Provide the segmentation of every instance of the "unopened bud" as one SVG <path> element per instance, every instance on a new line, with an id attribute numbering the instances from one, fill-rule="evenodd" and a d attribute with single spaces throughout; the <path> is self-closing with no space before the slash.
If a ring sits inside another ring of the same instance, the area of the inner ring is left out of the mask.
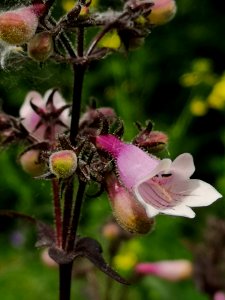
<path id="1" fill-rule="evenodd" d="M 27 7 L 23 7 L 15 10 L 4 12 L 0 14 L 0 39 L 9 44 L 14 45 L 20 45 L 25 43 L 29 41 L 34 35 L 36 31 L 38 24 L 39 18 L 45 10 L 45 4 L 37 4 L 35 5 L 31 5 Z"/>
<path id="2" fill-rule="evenodd" d="M 38 150 L 30 150 L 21 155 L 20 159 L 20 163 L 24 171 L 34 177 L 39 176 L 45 173 L 46 169 L 46 164 L 42 161 L 40 159 L 40 151 Z"/>
<path id="3" fill-rule="evenodd" d="M 150 131 L 147 129 L 143 129 L 135 138 L 133 141 L 133 144 L 137 145 L 137 146 L 146 150 L 150 152 L 150 153 L 154 153 L 159 152 L 165 149 L 167 145 L 168 141 L 168 137 L 165 133 L 158 131 Z"/>
<path id="4" fill-rule="evenodd" d="M 162 25 L 168 22 L 175 16 L 177 8 L 176 6 L 176 2 L 173 0 L 153 0 L 154 5 L 152 6 L 151 11 L 151 12 L 148 17 L 149 21 L 154 25 Z"/>
<path id="5" fill-rule="evenodd" d="M 109 197 L 111 206 L 115 217 L 118 223 L 123 229 L 132 233 L 137 233 L 144 234 L 149 232 L 152 228 L 154 224 L 154 220 L 148 217 L 144 209 L 141 204 L 137 202 L 135 198 L 122 186 L 121 186 L 116 177 L 114 175 L 108 176 L 106 180 L 107 190 Z"/>
<path id="6" fill-rule="evenodd" d="M 186 279 L 191 277 L 193 272 L 193 267 L 191 262 L 187 260 L 175 260 L 173 261 L 163 261 L 152 263 L 141 263 L 137 264 L 135 268 L 135 272 L 140 275 L 151 275 L 159 277 L 165 279 L 169 281 L 178 281 Z"/>
<path id="7" fill-rule="evenodd" d="M 53 42 L 52 35 L 48 32 L 42 32 L 37 34 L 29 41 L 28 46 L 28 54 L 33 60 L 42 62 L 43 61 L 47 60 L 52 54 L 53 52 Z"/>
<path id="8" fill-rule="evenodd" d="M 49 164 L 50 170 L 56 177 L 61 178 L 67 178 L 71 176 L 75 171 L 77 167 L 77 157 L 75 153 L 73 151 L 69 150 L 62 150 L 52 154 L 49 159 Z"/>

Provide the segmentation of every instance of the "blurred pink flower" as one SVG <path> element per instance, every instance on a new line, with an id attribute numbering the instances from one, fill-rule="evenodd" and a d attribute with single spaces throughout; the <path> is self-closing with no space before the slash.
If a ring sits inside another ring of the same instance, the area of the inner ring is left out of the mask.
<path id="1" fill-rule="evenodd" d="M 155 276 L 171 281 L 178 281 L 189 278 L 192 276 L 193 268 L 192 264 L 190 261 L 186 260 L 176 260 L 172 261 L 164 261 L 149 263 L 149 262 L 137 264 L 135 268 L 135 272 L 140 275 L 151 275 Z"/>
<path id="2" fill-rule="evenodd" d="M 51 89 L 46 92 L 43 98 L 38 92 L 34 91 L 29 92 L 26 97 L 24 102 L 20 110 L 20 118 L 21 116 L 23 126 L 36 138 L 39 140 L 48 139 L 55 139 L 57 135 L 64 132 L 69 126 L 70 122 L 69 111 L 69 107 L 58 91 Z"/>
<path id="3" fill-rule="evenodd" d="M 153 156 L 149 155 L 136 146 L 122 142 L 116 137 L 112 135 L 104 135 L 96 137 L 96 146 L 110 153 L 114 157 L 120 179 L 123 184 L 128 190 L 132 192 L 135 197 L 144 207 L 148 216 L 153 217 L 160 213 L 187 217 L 192 218 L 196 215 L 190 207 L 195 207 L 208 206 L 222 196 L 216 189 L 209 184 L 203 181 L 189 178 L 194 173 L 195 169 L 191 154 L 185 153 L 177 157 L 173 162 L 169 159 L 164 159 L 160 160 Z"/>
<path id="4" fill-rule="evenodd" d="M 225 293 L 221 291 L 219 291 L 215 293 L 213 297 L 213 300 L 225 300 Z"/>
<path id="5" fill-rule="evenodd" d="M 135 268 L 135 272 L 140 275 L 152 275 L 169 280 L 170 281 L 178 281 L 189 278 L 192 276 L 193 268 L 192 264 L 189 260 L 181 259 L 180 260 L 162 261 L 150 263 L 149 262 L 137 264 Z"/>

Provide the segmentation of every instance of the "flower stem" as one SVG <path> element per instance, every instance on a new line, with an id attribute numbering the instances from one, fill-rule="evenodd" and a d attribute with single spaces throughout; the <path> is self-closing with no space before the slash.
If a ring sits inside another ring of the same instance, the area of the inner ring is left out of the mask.
<path id="1" fill-rule="evenodd" d="M 76 236 L 77 231 L 80 217 L 82 204 L 85 191 L 86 183 L 82 181 L 79 181 L 79 184 L 77 193 L 76 200 L 73 213 L 69 232 L 69 236 L 67 246 L 67 252 L 69 252 L 73 250 L 74 248 Z"/>
<path id="2" fill-rule="evenodd" d="M 59 300 L 70 300 L 71 284 L 71 279 L 73 262 L 72 262 L 68 264 L 63 264 L 59 266 L 59 277 L 60 285 L 59 283 L 60 289 L 60 293 Z"/>
<path id="3" fill-rule="evenodd" d="M 71 125 L 70 136 L 70 140 L 73 145 L 75 143 L 75 139 L 78 132 L 80 114 L 83 84 L 85 72 L 87 67 L 85 63 L 80 63 L 82 64 L 73 64 L 74 80 L 73 97 Z M 77 51 L 78 57 L 83 57 L 84 47 L 84 28 L 82 27 L 78 29 L 77 38 Z"/>
<path id="4" fill-rule="evenodd" d="M 78 191 L 77 192 L 76 201 L 73 208 L 73 200 L 74 186 L 72 181 L 68 183 L 67 188 L 65 192 L 64 211 L 63 220 L 63 248 L 67 253 L 73 250 L 75 244 L 76 234 L 78 227 L 81 210 L 82 202 L 85 190 L 86 183 L 79 181 Z M 73 67 L 74 78 L 73 93 L 72 114 L 71 119 L 70 140 L 72 145 L 75 145 L 75 139 L 78 133 L 79 122 L 81 105 L 84 76 L 86 68 L 86 64 L 74 64 Z M 67 264 L 63 264 L 59 266 L 59 279 L 60 293 L 59 300 L 70 300 L 71 281 L 73 262 Z M 83 57 L 84 47 L 84 28 L 78 28 L 77 39 L 77 54 L 79 57 Z"/>
<path id="5" fill-rule="evenodd" d="M 59 190 L 59 183 L 57 179 L 53 179 L 52 182 L 53 197 L 54 207 L 54 215 L 56 230 L 56 243 L 59 248 L 61 247 L 62 243 L 62 225 L 61 208 Z"/>
<path id="6" fill-rule="evenodd" d="M 72 178 L 67 184 L 65 191 L 64 198 L 64 202 L 63 221 L 63 226 L 62 241 L 62 245 L 63 249 L 66 249 L 67 239 L 68 239 L 68 235 L 70 228 L 71 216 L 73 204 L 74 187 L 74 183 Z"/>

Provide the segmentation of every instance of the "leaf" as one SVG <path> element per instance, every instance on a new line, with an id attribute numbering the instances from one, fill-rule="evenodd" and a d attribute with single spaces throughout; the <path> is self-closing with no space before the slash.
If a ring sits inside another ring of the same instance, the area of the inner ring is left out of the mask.
<path id="1" fill-rule="evenodd" d="M 87 238 L 82 238 L 77 241 L 75 254 L 76 252 L 76 257 L 81 256 L 81 257 L 85 257 L 91 261 L 94 265 L 107 275 L 120 283 L 128 285 L 130 284 L 124 279 L 106 263 L 102 255 L 102 248 L 100 244 L 95 240 L 91 238 L 85 237 Z"/>
<path id="2" fill-rule="evenodd" d="M 37 220 L 36 224 L 37 232 L 37 241 L 35 245 L 37 247 L 50 247 L 54 245 L 55 241 L 55 235 L 54 231 L 51 226 L 48 226 L 50 225 L 43 223 L 45 222 L 39 221 Z"/>
<path id="3" fill-rule="evenodd" d="M 60 265 L 64 264 L 68 264 L 72 262 L 75 258 L 77 256 L 75 251 L 74 251 L 67 253 L 63 250 L 59 248 L 55 247 L 51 247 L 50 249 L 49 247 L 49 255 L 56 263 Z"/>

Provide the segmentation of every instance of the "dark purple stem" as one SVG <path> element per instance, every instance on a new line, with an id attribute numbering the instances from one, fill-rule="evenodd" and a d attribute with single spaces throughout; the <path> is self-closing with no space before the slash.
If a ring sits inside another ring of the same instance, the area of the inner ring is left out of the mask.
<path id="1" fill-rule="evenodd" d="M 59 266 L 60 282 L 60 295 L 59 300 L 70 300 L 71 288 L 71 282 L 73 262 L 72 262 L 68 264 L 63 264 Z"/>
<path id="2" fill-rule="evenodd" d="M 75 64 L 73 65 L 74 77 L 74 82 L 73 97 L 71 125 L 70 138 L 71 144 L 75 145 L 75 139 L 78 132 L 80 113 L 81 107 L 82 93 L 84 77 L 86 69 L 86 64 L 82 63 L 84 64 Z M 84 47 L 84 29 L 83 27 L 78 29 L 77 38 L 77 51 L 78 57 L 83 57 Z"/>
<path id="3" fill-rule="evenodd" d="M 74 210 L 72 216 L 71 224 L 69 232 L 69 236 L 68 240 L 67 249 L 65 249 L 69 252 L 73 250 L 75 245 L 76 236 L 79 223 L 82 205 L 84 195 L 85 191 L 86 183 L 82 181 L 79 181 L 79 183 Z"/>
<path id="4" fill-rule="evenodd" d="M 64 214 L 63 223 L 63 241 L 64 249 L 67 253 L 74 249 L 75 241 L 80 217 L 82 202 L 85 190 L 86 183 L 80 181 L 79 184 L 75 204 L 73 209 L 73 184 L 71 181 L 65 192 Z M 82 93 L 84 76 L 86 68 L 86 64 L 74 64 L 73 67 L 74 75 L 73 98 L 71 121 L 70 138 L 71 144 L 75 146 L 75 140 L 78 133 L 80 113 L 82 97 Z M 70 300 L 71 281 L 73 262 L 59 266 L 60 284 L 60 300 Z M 78 57 L 83 57 L 84 47 L 84 27 L 78 29 L 77 38 L 77 53 Z"/>
<path id="5" fill-rule="evenodd" d="M 67 184 L 65 191 L 64 198 L 64 203 L 63 222 L 63 228 L 62 241 L 62 245 L 63 249 L 66 249 L 66 246 L 68 237 L 68 233 L 70 229 L 71 216 L 73 203 L 73 199 L 74 187 L 73 180 L 70 180 Z"/>
<path id="6" fill-rule="evenodd" d="M 54 205 L 54 214 L 56 230 L 56 244 L 60 249 L 62 245 L 62 223 L 61 208 L 59 190 L 59 183 L 57 179 L 53 179 L 52 182 L 53 197 Z"/>

